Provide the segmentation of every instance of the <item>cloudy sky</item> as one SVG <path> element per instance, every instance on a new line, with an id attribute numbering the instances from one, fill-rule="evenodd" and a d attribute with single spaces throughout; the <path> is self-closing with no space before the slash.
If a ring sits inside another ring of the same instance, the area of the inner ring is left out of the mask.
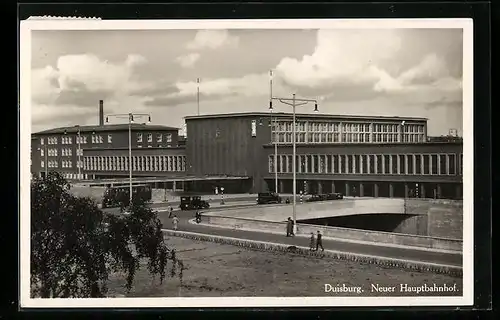
<path id="1" fill-rule="evenodd" d="M 32 130 L 37 131 L 57 126 L 94 124 L 98 123 L 98 99 L 104 99 L 105 113 L 147 112 L 152 114 L 152 123 L 182 127 L 183 117 L 197 114 L 196 92 L 197 88 L 196 78 L 200 77 L 200 114 L 257 111 L 267 111 L 269 98 L 269 70 L 274 70 L 273 96 L 288 96 L 295 92 L 298 97 L 320 99 L 320 113 L 334 114 L 418 116 L 429 118 L 429 135 L 447 134 L 450 127 L 462 132 L 462 29 L 298 30 L 268 30 L 248 29 L 237 30 L 36 31 L 32 31 Z M 299 109 L 304 113 L 312 112 L 313 106 Z M 278 111 L 291 111 L 285 106 L 278 106 Z"/>

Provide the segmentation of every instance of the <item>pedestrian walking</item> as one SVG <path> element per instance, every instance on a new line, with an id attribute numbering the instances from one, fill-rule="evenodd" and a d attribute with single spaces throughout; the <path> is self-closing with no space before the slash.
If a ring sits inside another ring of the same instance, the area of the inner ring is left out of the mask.
<path id="1" fill-rule="evenodd" d="M 324 248 L 322 244 L 322 235 L 318 229 L 317 233 L 316 244 L 316 250 L 317 252 L 320 246 L 323 252 L 324 250 Z"/>
<path id="2" fill-rule="evenodd" d="M 315 236 L 313 232 L 311 232 L 310 235 L 310 242 L 309 246 L 311 251 L 315 249 L 316 243 L 316 241 Z"/>
<path id="3" fill-rule="evenodd" d="M 286 235 L 287 237 L 295 235 L 293 233 L 293 222 L 290 217 L 288 217 L 286 229 Z"/>
<path id="4" fill-rule="evenodd" d="M 178 228 L 178 224 L 179 220 L 177 216 L 175 214 L 172 220 L 173 225 L 173 229 L 175 232 Z"/>
<path id="5" fill-rule="evenodd" d="M 171 205 L 169 205 L 168 210 L 169 214 L 169 218 L 172 218 L 173 213 L 173 209 Z"/>

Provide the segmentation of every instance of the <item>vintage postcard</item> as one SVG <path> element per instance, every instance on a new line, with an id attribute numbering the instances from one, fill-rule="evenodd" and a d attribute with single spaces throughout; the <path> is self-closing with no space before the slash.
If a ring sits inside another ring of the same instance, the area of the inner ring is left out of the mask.
<path id="1" fill-rule="evenodd" d="M 98 19 L 72 19 L 34 18 L 20 22 L 21 275 L 21 307 L 272 307 L 473 305 L 473 72 L 472 19 L 246 20 L 107 21 Z"/>

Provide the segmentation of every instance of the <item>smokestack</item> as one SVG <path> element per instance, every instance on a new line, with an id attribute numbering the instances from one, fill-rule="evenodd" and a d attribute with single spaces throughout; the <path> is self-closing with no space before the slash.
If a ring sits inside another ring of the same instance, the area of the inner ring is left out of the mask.
<path id="1" fill-rule="evenodd" d="M 104 125 L 104 115 L 103 104 L 103 100 L 99 100 L 99 125 L 102 126 Z"/>

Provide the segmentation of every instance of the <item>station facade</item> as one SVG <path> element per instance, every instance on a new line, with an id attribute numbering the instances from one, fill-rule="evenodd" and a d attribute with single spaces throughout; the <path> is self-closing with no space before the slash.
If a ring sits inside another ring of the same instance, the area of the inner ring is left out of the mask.
<path id="1" fill-rule="evenodd" d="M 253 193 L 270 191 L 293 193 L 292 138 L 293 137 L 292 114 L 258 112 L 194 116 L 185 117 L 187 137 L 179 137 L 177 128 L 143 124 L 132 124 L 132 162 L 129 164 L 128 125 L 104 125 L 102 119 L 97 126 L 63 127 L 32 134 L 32 175 L 42 176 L 46 171 L 59 171 L 70 180 L 97 181 L 107 179 L 128 180 L 130 165 L 134 179 L 154 179 L 156 187 L 170 188 L 177 182 L 186 191 L 209 193 L 223 186 L 227 193 Z M 297 193 L 318 193 L 339 192 L 349 196 L 448 198 L 462 199 L 463 149 L 461 139 L 433 139 L 427 135 L 427 122 L 426 118 L 345 116 L 314 114 L 296 114 L 296 161 Z"/>
<path id="2" fill-rule="evenodd" d="M 427 119 L 403 117 L 371 117 L 297 114 L 296 119 L 296 161 L 297 193 L 316 193 L 339 192 L 349 196 L 451 198 L 462 199 L 462 179 L 463 145 L 460 139 L 430 142 L 427 132 Z M 282 193 L 293 193 L 292 141 L 293 131 L 291 114 L 277 113 L 243 113 L 235 114 L 186 117 L 188 136 L 186 146 L 186 155 L 189 173 L 221 174 L 247 176 L 249 181 L 240 180 L 240 191 L 262 192 L 275 191 Z M 278 182 L 276 191 L 276 177 Z"/>

